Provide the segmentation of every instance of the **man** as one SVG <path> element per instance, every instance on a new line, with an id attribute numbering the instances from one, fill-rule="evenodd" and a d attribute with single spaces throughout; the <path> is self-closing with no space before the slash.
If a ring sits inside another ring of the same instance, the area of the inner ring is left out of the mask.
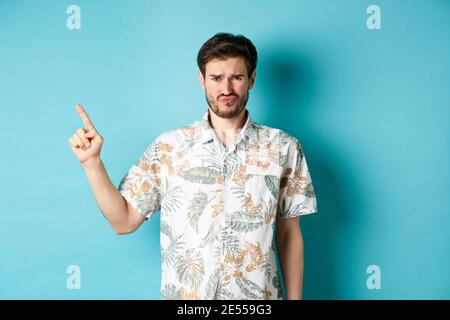
<path id="1" fill-rule="evenodd" d="M 282 299 L 280 274 L 284 279 L 287 299 L 301 299 L 303 278 L 303 242 L 299 221 L 300 215 L 317 212 L 317 203 L 305 156 L 298 140 L 284 131 L 254 123 L 246 107 L 250 90 L 254 85 L 256 74 L 257 52 L 250 40 L 243 36 L 220 32 L 207 41 L 198 52 L 199 81 L 204 90 L 209 107 L 202 120 L 162 134 L 153 141 L 124 177 L 117 188 L 112 184 L 100 159 L 100 152 L 103 140 L 80 104 L 76 107 L 86 127 L 77 130 L 69 141 L 72 149 L 84 168 L 100 210 L 118 234 L 131 233 L 156 212 L 161 212 L 161 248 L 162 270 L 161 299 Z M 276 268 L 275 244 L 282 271 Z"/>

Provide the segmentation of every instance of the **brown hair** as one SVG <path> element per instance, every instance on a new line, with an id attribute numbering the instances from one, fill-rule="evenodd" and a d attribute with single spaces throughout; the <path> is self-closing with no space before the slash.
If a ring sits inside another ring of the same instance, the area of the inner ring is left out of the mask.
<path id="1" fill-rule="evenodd" d="M 217 33 L 203 44 L 198 53 L 197 58 L 197 63 L 201 73 L 205 76 L 205 67 L 208 62 L 213 59 L 225 59 L 229 57 L 240 57 L 244 58 L 247 68 L 249 78 L 256 68 L 257 62 L 257 50 L 251 41 L 243 35 L 234 35 L 230 33 Z"/>

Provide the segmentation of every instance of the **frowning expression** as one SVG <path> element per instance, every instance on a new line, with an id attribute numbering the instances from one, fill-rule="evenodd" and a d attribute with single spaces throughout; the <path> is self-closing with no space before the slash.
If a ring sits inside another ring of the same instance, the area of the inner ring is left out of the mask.
<path id="1" fill-rule="evenodd" d="M 211 59 L 205 66 L 205 77 L 199 70 L 199 77 L 200 83 L 205 92 L 207 103 L 215 114 L 220 117 L 229 119 L 237 116 L 245 107 L 248 100 L 249 90 L 253 87 L 256 74 L 255 70 L 250 78 L 248 74 L 244 58 L 240 57 L 232 57 L 224 59 Z"/>

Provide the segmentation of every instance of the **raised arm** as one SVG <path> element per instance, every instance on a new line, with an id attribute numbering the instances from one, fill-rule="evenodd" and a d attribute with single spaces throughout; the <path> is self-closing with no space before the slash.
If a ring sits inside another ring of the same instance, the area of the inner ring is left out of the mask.
<path id="1" fill-rule="evenodd" d="M 75 155 L 82 165 L 84 169 L 98 206 L 104 216 L 109 222 L 117 234 L 128 234 L 135 230 L 145 221 L 145 217 L 135 210 L 122 196 L 111 181 L 101 160 L 100 155 L 103 142 L 103 137 L 98 133 L 88 115 L 81 105 L 77 104 L 76 108 L 84 125 L 84 128 L 79 128 L 69 140 L 70 147 Z"/>

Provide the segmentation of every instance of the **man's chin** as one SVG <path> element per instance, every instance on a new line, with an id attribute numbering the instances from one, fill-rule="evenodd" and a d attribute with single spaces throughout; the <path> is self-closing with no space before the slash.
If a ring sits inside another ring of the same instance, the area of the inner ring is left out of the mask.
<path id="1" fill-rule="evenodd" d="M 232 103 L 225 103 L 221 101 L 220 101 L 215 105 L 210 106 L 211 110 L 219 117 L 225 119 L 230 119 L 238 116 L 243 109 L 245 109 L 245 106 L 241 109 L 239 109 L 243 106 L 237 102 L 239 101 L 236 101 Z"/>
<path id="2" fill-rule="evenodd" d="M 228 118 L 226 119 L 232 118 L 238 116 L 239 112 L 237 106 L 224 106 L 226 107 L 221 107 L 219 110 L 219 116 L 223 118 Z"/>

